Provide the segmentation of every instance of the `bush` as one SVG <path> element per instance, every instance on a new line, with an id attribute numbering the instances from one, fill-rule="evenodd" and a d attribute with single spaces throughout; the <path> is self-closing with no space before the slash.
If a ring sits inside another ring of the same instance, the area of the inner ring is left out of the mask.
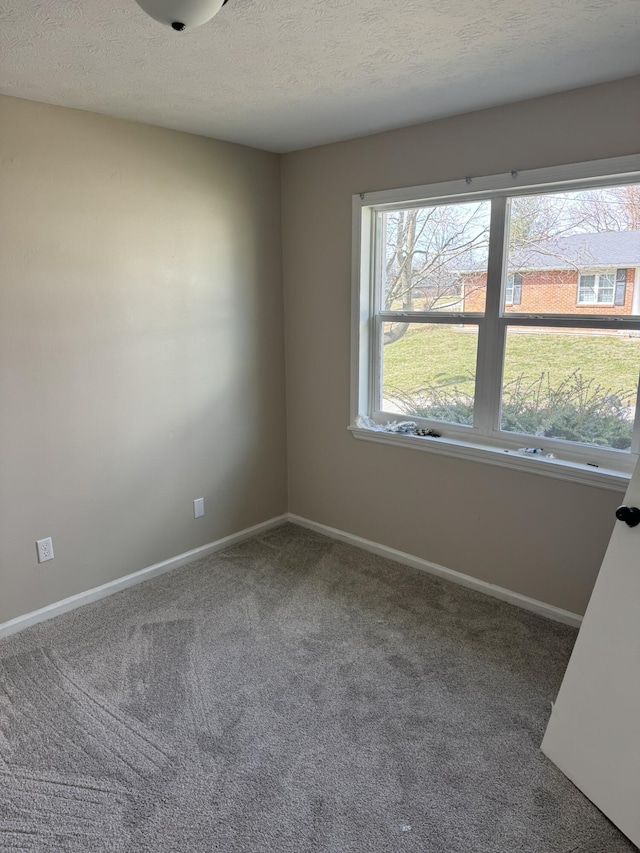
<path id="1" fill-rule="evenodd" d="M 629 449 L 632 436 L 634 408 L 628 401 L 634 396 L 634 392 L 608 389 L 591 379 L 585 379 L 579 368 L 554 387 L 549 372 L 544 372 L 533 380 L 522 374 L 504 387 L 501 420 L 503 429 L 541 438 L 548 437 L 621 449 Z M 392 399 L 405 414 L 454 423 L 468 425 L 473 424 L 473 398 L 467 393 L 449 385 L 441 384 L 422 388 L 411 393 L 396 391 L 391 392 Z"/>

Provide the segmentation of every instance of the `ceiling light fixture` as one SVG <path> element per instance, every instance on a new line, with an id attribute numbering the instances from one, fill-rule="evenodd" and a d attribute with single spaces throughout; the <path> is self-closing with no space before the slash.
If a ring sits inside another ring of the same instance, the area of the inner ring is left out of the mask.
<path id="1" fill-rule="evenodd" d="M 157 21 L 170 27 L 174 30 L 179 32 L 200 26 L 213 18 L 229 0 L 136 0 L 139 6 L 151 17 Z"/>

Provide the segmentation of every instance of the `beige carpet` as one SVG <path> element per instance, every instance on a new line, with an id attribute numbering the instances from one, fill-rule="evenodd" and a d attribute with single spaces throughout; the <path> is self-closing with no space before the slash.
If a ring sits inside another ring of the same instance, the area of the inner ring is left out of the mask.
<path id="1" fill-rule="evenodd" d="M 635 849 L 539 752 L 539 743 L 575 637 L 575 631 L 298 528 L 288 526 L 0 642 L 0 849 L 48 852 L 259 853 L 389 853 L 621 853 Z"/>

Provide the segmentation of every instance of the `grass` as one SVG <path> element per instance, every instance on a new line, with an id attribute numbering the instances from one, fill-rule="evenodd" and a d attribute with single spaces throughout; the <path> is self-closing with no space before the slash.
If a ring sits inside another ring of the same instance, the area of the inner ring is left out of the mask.
<path id="1" fill-rule="evenodd" d="M 640 368 L 640 338 L 606 335 L 592 336 L 577 334 L 520 333 L 516 332 L 508 335 L 505 362 L 505 382 L 515 381 L 520 376 L 532 381 L 546 373 L 552 386 L 556 387 L 579 369 L 586 380 L 592 379 L 606 391 L 619 393 L 634 407 Z M 427 386 L 443 385 L 452 390 L 456 389 L 473 395 L 477 339 L 477 332 L 451 326 L 435 325 L 409 329 L 400 340 L 384 347 L 384 395 L 391 398 L 396 388 L 407 395 Z"/>

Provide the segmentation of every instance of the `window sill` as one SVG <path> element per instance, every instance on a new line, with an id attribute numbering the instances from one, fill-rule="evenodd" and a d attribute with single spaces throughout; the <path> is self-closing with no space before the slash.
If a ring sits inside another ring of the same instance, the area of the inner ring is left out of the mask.
<path id="1" fill-rule="evenodd" d="M 630 474 L 603 468 L 596 468 L 590 465 L 539 456 L 527 456 L 518 451 L 490 447 L 448 438 L 436 438 L 384 432 L 350 425 L 349 430 L 356 439 L 398 446 L 507 468 L 533 474 L 569 481 L 624 493 L 630 480 Z"/>

